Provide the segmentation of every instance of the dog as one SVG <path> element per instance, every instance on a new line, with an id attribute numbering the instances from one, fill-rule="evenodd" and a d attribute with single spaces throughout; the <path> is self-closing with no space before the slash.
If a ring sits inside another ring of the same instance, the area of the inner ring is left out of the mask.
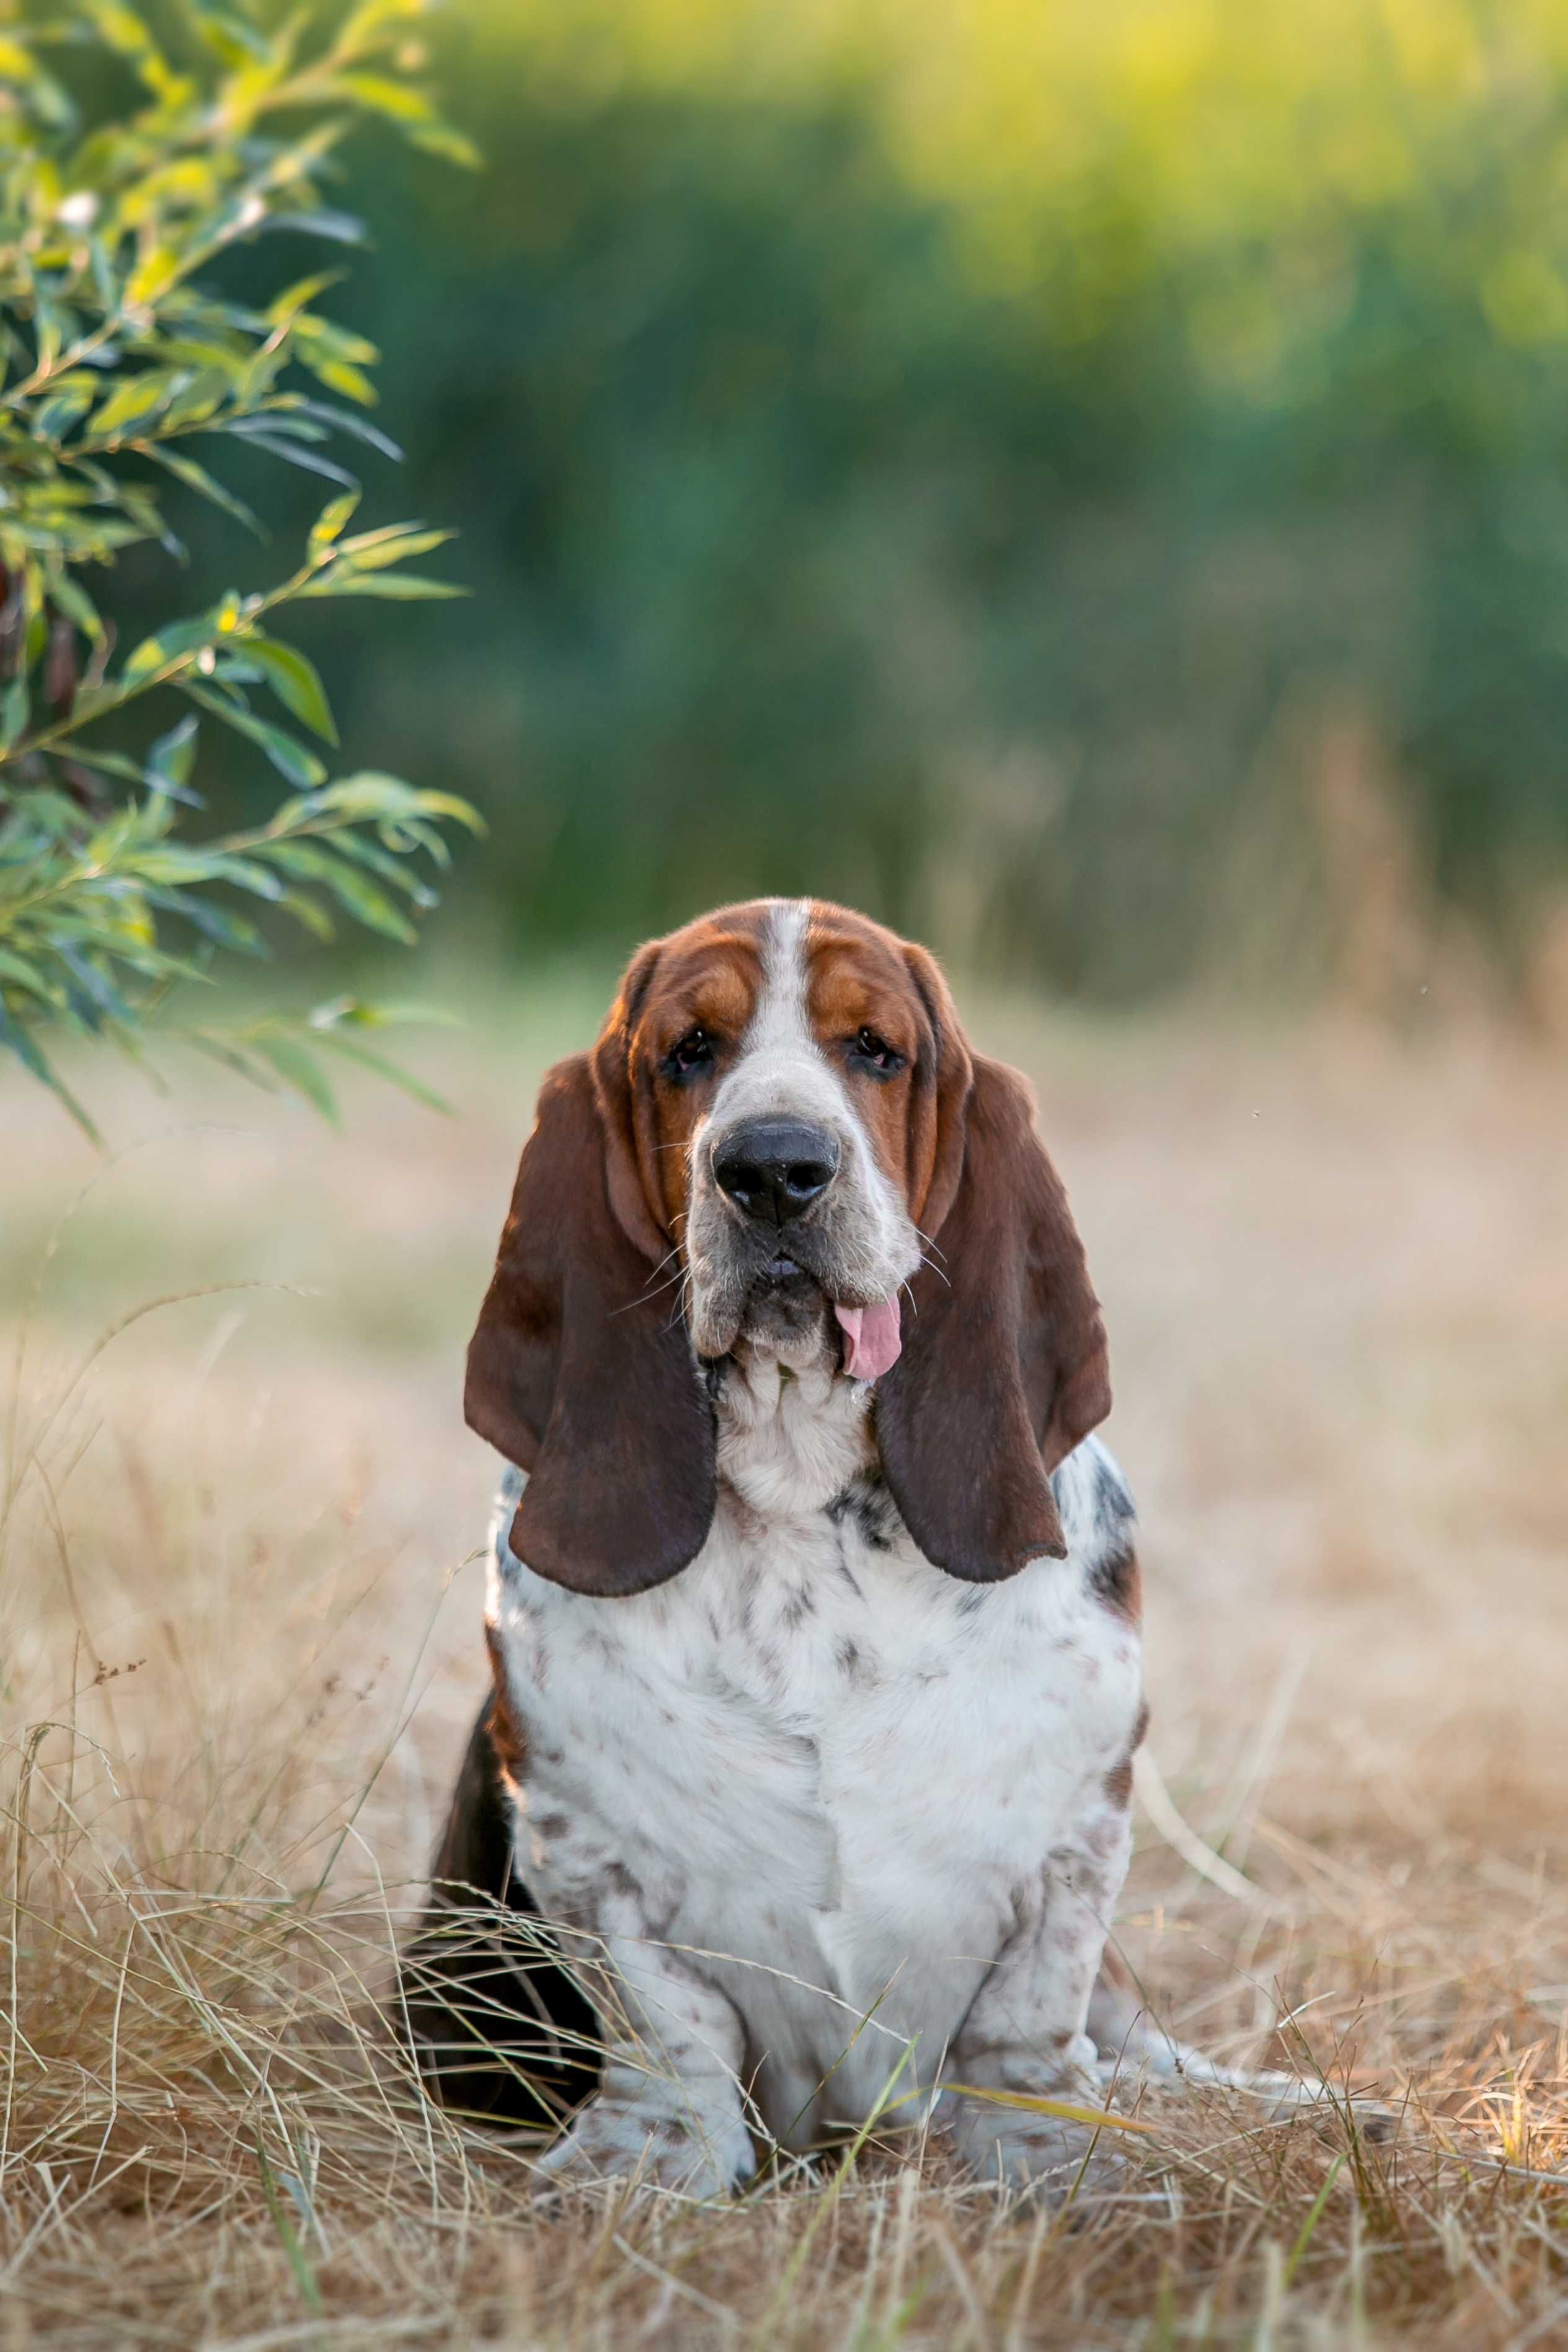
<path id="1" fill-rule="evenodd" d="M 1168 2073 L 1184 2054 L 1140 2024 L 1138 2001 L 1104 1948 L 1130 1854 L 1133 1758 L 1145 1728 L 1134 1504 L 1096 1429 L 1111 1407 L 1105 1329 L 1063 1186 L 1039 1137 L 1022 1078 L 970 1048 L 934 957 L 861 915 L 824 902 L 763 899 L 712 913 L 636 953 L 596 1045 L 547 1075 L 467 1361 L 466 1420 L 505 1458 L 486 1607 L 493 1691 L 474 1731 L 434 1869 L 435 1894 L 402 1998 L 432 2078 L 453 2105 L 513 2121 L 570 2116 L 540 2162 L 555 2180 L 630 2176 L 698 2197 L 737 2188 L 765 2155 L 918 2116 L 980 2176 L 1060 2189 L 1117 2162 L 1097 2123 L 1104 2070 L 1130 2050 Z"/>

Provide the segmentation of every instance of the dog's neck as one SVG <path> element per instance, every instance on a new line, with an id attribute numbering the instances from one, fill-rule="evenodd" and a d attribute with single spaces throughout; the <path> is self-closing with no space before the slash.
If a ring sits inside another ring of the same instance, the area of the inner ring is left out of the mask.
<path id="1" fill-rule="evenodd" d="M 837 1351 L 824 1333 L 818 1347 L 792 1349 L 790 1360 L 775 1349 L 742 1340 L 726 1362 L 715 1393 L 718 1476 L 749 1508 L 769 1522 L 798 1520 L 825 1508 L 855 1479 L 878 1467 L 878 1458 L 869 1409 L 871 1391 L 864 1382 L 849 1380 L 837 1370 Z"/>

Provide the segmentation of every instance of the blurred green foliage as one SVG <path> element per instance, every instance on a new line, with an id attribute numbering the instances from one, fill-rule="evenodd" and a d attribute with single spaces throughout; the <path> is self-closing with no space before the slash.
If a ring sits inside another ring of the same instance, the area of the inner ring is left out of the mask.
<path id="1" fill-rule="evenodd" d="M 1224 955 L 1236 928 L 1337 883 L 1319 828 L 1323 744 L 1349 717 L 1371 744 L 1437 892 L 1518 944 L 1568 857 L 1568 10 L 1532 0 L 924 0 L 894 13 L 866 0 L 766 10 L 739 0 L 464 0 L 447 17 L 442 73 L 452 111 L 487 159 L 475 182 L 368 166 L 377 243 L 344 310 L 387 352 L 388 424 L 407 447 L 419 504 L 461 526 L 455 570 L 477 593 L 365 639 L 328 611 L 316 646 L 366 754 L 476 798 L 496 836 L 466 909 L 524 948 L 645 932 L 716 898 L 759 888 L 838 893 L 925 934 L 957 958 L 1091 995 L 1156 992 Z"/>

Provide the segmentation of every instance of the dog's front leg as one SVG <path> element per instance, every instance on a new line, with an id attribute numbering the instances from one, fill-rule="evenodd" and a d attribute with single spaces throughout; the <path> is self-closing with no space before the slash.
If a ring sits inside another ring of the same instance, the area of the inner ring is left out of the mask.
<path id="1" fill-rule="evenodd" d="M 998 1956 L 956 2037 L 943 2076 L 956 2091 L 955 2146 L 962 2160 L 974 2171 L 1010 2186 L 1040 2181 L 1055 2193 L 1067 2194 L 1088 2158 L 1103 2186 L 1119 2172 L 1118 2154 L 1094 2127 L 1008 2103 L 1010 2095 L 1100 2109 L 1104 2102 L 1095 2074 L 1096 2049 L 1085 2032 L 1089 2003 L 1115 1899 L 1125 1874 L 1132 1839 L 1126 1814 L 1106 1809 L 1092 1824 L 1092 1836 L 1053 1851 L 1024 1901 L 1018 1927 Z M 959 2085 L 971 2086 L 985 2097 L 964 2096 Z"/>
<path id="2" fill-rule="evenodd" d="M 727 2192 L 751 2176 L 757 2161 L 738 2083 L 744 2046 L 741 2022 L 732 2004 L 686 1957 L 637 1931 L 635 1897 L 622 1892 L 605 1909 L 618 1917 L 601 1916 L 601 1953 L 591 1972 L 601 1983 L 590 1985 L 605 2030 L 605 2060 L 600 2090 L 540 2161 L 545 2172 L 568 2180 L 630 2176 L 698 2198 Z"/>

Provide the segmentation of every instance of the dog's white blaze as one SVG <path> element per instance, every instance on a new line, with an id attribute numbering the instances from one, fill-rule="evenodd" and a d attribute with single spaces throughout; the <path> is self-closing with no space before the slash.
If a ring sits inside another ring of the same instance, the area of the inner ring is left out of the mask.
<path id="1" fill-rule="evenodd" d="M 751 1019 L 734 1066 L 717 1089 L 705 1132 L 720 1133 L 741 1119 L 761 1116 L 797 1116 L 831 1124 L 837 1132 L 856 1125 L 844 1087 L 819 1048 L 809 1020 L 805 946 L 810 910 L 806 901 L 770 900 L 761 950 L 761 982 Z"/>
<path id="2" fill-rule="evenodd" d="M 746 1056 L 772 1053 L 785 1058 L 821 1064 L 809 1023 L 806 938 L 810 917 L 810 902 L 800 900 L 770 901 L 762 956 L 763 982 L 744 1049 Z"/>

